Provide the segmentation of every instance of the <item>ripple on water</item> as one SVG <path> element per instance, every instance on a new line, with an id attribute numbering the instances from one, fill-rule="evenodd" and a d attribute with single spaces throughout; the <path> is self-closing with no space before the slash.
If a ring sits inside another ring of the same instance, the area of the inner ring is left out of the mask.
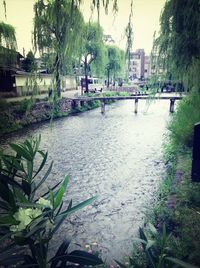
<path id="1" fill-rule="evenodd" d="M 156 102 L 147 107 L 144 101 L 139 101 L 139 112 L 135 116 L 133 101 L 122 101 L 106 107 L 106 115 L 102 116 L 99 109 L 91 111 L 75 116 L 55 121 L 51 129 L 47 123 L 18 132 L 19 134 L 11 135 L 3 141 L 2 145 L 12 142 L 22 140 L 33 135 L 42 134 L 42 147 L 49 151 L 49 161 L 54 160 L 53 172 L 49 183 L 53 184 L 61 179 L 67 174 L 71 176 L 70 183 L 65 198 L 65 207 L 68 203 L 68 200 L 73 199 L 74 204 L 97 194 L 97 199 L 91 205 L 71 216 L 61 228 L 56 239 L 61 239 L 70 233 L 74 242 L 81 244 L 97 242 L 104 258 L 119 258 L 131 252 L 132 239 L 137 233 L 138 227 L 142 225 L 147 205 L 152 206 L 155 201 L 155 193 L 164 170 L 164 165 L 161 158 L 161 146 L 166 123 L 168 116 L 169 103 L 165 101 Z"/>

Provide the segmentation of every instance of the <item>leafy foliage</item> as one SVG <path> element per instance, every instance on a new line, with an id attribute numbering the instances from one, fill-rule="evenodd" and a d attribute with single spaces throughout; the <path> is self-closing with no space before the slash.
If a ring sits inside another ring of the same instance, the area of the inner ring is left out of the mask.
<path id="1" fill-rule="evenodd" d="M 133 25 L 132 21 L 133 17 L 133 9 L 132 11 L 133 4 L 133 0 L 131 3 L 131 9 L 129 17 L 129 21 L 126 27 L 125 31 L 125 35 L 127 40 L 126 49 L 126 57 L 128 60 L 128 69 L 127 69 L 129 73 L 130 61 L 130 54 L 132 49 L 133 43 Z"/>
<path id="2" fill-rule="evenodd" d="M 140 258 L 130 258 L 130 263 L 129 267 L 138 268 L 173 268 L 178 267 L 193 268 L 197 268 L 197 267 L 187 263 L 183 261 L 176 258 L 172 257 L 172 252 L 170 251 L 169 242 L 171 238 L 171 234 L 167 234 L 166 226 L 164 225 L 162 226 L 162 230 L 160 234 L 153 225 L 149 224 L 147 228 L 139 228 L 139 234 L 140 238 L 136 239 L 135 237 L 135 242 L 141 244 L 142 246 L 143 247 L 139 249 L 144 253 L 144 259 L 139 264 L 138 259 Z M 125 268 L 126 266 L 117 261 L 117 263 L 121 266 L 119 267 Z"/>
<path id="3" fill-rule="evenodd" d="M 17 47 L 17 44 L 15 34 L 15 30 L 13 26 L 9 24 L 3 23 L 5 22 L 0 22 L 0 64 L 5 65 L 9 65 L 16 61 L 17 57 L 16 51 Z"/>
<path id="4" fill-rule="evenodd" d="M 81 56 L 82 62 L 84 66 L 84 70 L 86 85 L 86 92 L 88 92 L 88 84 L 87 82 L 90 69 L 92 63 L 94 64 L 95 62 L 95 66 L 102 66 L 103 55 L 102 55 L 104 51 L 103 38 L 103 31 L 101 27 L 96 23 L 90 23 L 90 22 L 85 24 L 84 29 L 82 33 L 82 37 Z"/>
<path id="5" fill-rule="evenodd" d="M 78 250 L 69 252 L 68 247 L 70 242 L 66 240 L 59 247 L 54 257 L 50 258 L 48 252 L 50 242 L 54 234 L 59 228 L 68 215 L 91 203 L 94 199 L 94 197 L 88 199 L 76 205 L 72 206 L 72 199 L 69 203 L 67 208 L 63 208 L 63 197 L 69 181 L 69 178 L 66 176 L 63 182 L 58 182 L 41 195 L 40 189 L 51 173 L 53 162 L 49 165 L 45 172 L 43 170 L 46 166 L 48 154 L 39 149 L 40 141 L 40 136 L 39 139 L 26 140 L 24 143 L 16 144 L 9 144 L 12 150 L 12 154 L 1 153 L 0 162 L 0 208 L 2 212 L 0 219 L 0 242 L 10 241 L 9 246 L 1 250 L 0 255 L 0 261 L 2 265 L 13 265 L 19 264 L 19 267 L 60 267 L 60 262 L 63 267 L 68 267 L 68 263 L 77 263 L 83 265 L 95 265 L 103 263 L 99 258 L 89 253 Z M 15 245 L 18 245 L 24 250 L 17 255 Z M 40 165 L 36 164 L 36 157 L 40 157 Z"/>
<path id="6" fill-rule="evenodd" d="M 82 26 L 83 22 L 83 18 L 78 6 L 73 1 L 65 0 L 56 0 L 50 1 L 38 0 L 34 7 L 35 12 L 34 27 L 34 44 L 36 49 L 38 48 L 41 52 L 45 52 L 49 54 L 54 57 L 53 62 L 53 70 L 55 75 L 57 95 L 60 96 L 61 86 L 61 76 L 64 72 L 63 68 L 65 66 L 64 62 L 66 57 L 74 53 L 80 44 L 80 33 Z"/>
<path id="7" fill-rule="evenodd" d="M 29 51 L 27 55 L 26 56 L 26 57 L 22 63 L 22 67 L 26 72 L 30 72 L 35 69 L 36 69 L 36 64 L 34 55 L 32 51 Z"/>
<path id="8" fill-rule="evenodd" d="M 16 45 L 16 43 L 15 30 L 13 26 L 9 24 L 3 23 L 5 22 L 0 22 L 0 46 L 3 46 L 7 48 L 12 50 L 16 50 L 17 43 Z"/>
<path id="9" fill-rule="evenodd" d="M 193 90 L 192 93 L 185 98 L 180 102 L 177 110 L 173 117 L 168 126 L 169 131 L 170 130 L 169 134 L 172 142 L 175 144 L 183 146 L 187 146 L 191 147 L 193 142 L 193 132 L 194 124 L 195 124 L 200 121 L 200 109 L 199 111 L 200 103 L 200 95 L 197 91 Z"/>
<path id="10" fill-rule="evenodd" d="M 107 76 L 107 87 L 109 87 L 109 81 L 112 74 L 114 82 L 118 73 L 119 74 L 124 68 L 125 62 L 125 58 L 124 51 L 115 46 L 106 46 L 107 52 L 107 63 L 105 67 Z"/>
<path id="11" fill-rule="evenodd" d="M 161 31 L 159 36 L 156 41 L 159 48 L 159 57 L 162 64 L 167 73 L 171 73 L 174 80 L 175 79 L 179 79 L 183 81 L 185 85 L 185 88 L 189 90 L 194 87 L 199 90 L 200 79 L 199 81 L 200 58 L 199 57 L 200 53 L 200 49 L 199 45 L 200 41 L 200 29 L 199 6 L 199 1 L 193 0 L 189 1 L 185 0 L 170 0 L 166 2 L 160 19 L 161 25 Z"/>

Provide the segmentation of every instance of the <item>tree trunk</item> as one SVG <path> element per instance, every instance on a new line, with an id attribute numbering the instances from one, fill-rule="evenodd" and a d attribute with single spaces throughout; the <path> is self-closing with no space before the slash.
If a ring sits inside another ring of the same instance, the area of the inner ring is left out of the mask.
<path id="1" fill-rule="evenodd" d="M 85 80 L 85 92 L 88 93 L 89 92 L 88 85 L 88 70 L 87 57 L 85 57 L 84 66 Z"/>
<path id="2" fill-rule="evenodd" d="M 109 82 L 110 76 L 110 69 L 108 67 L 107 72 L 107 88 L 109 88 L 110 80 Z"/>
<path id="3" fill-rule="evenodd" d="M 60 69 L 60 60 L 58 56 L 58 53 L 56 57 L 55 69 L 55 73 L 56 87 L 56 93 L 59 98 L 61 95 L 61 84 Z"/>

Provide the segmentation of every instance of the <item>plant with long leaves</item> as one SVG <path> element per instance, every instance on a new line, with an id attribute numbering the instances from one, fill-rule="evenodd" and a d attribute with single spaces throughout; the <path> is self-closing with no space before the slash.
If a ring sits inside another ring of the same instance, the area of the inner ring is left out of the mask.
<path id="1" fill-rule="evenodd" d="M 6 243 L 7 247 L 2 247 L 0 254 L 0 263 L 6 266 L 10 266 L 17 263 L 21 267 L 68 267 L 68 263 L 77 263 L 81 265 L 96 265 L 103 262 L 98 258 L 89 253 L 80 250 L 76 250 L 69 253 L 68 249 L 69 241 L 64 241 L 58 249 L 54 257 L 49 257 L 49 245 L 52 238 L 55 233 L 59 228 L 67 216 L 89 204 L 96 198 L 94 197 L 90 198 L 74 206 L 72 204 L 72 199 L 69 203 L 67 208 L 63 209 L 63 197 L 69 181 L 69 178 L 66 176 L 63 182 L 59 182 L 42 194 L 39 194 L 40 188 L 50 175 L 53 165 L 52 161 L 45 172 L 42 171 L 45 168 L 48 154 L 39 149 L 41 138 L 37 139 L 31 139 L 19 144 L 9 144 L 12 150 L 12 154 L 1 153 L 0 160 L 0 207 L 1 211 L 0 222 L 0 243 Z M 16 255 L 16 250 L 15 245 L 20 245 L 22 253 Z M 36 160 L 39 156 L 41 161 L 38 166 Z M 26 254 L 23 252 L 25 250 Z"/>
<path id="2" fill-rule="evenodd" d="M 141 244 L 142 246 L 142 253 L 144 253 L 145 259 L 144 257 L 144 262 L 142 264 L 138 262 L 138 260 L 134 258 L 130 258 L 130 263 L 129 267 L 138 268 L 174 268 L 178 267 L 191 268 L 199 268 L 195 266 L 173 257 L 169 245 L 171 234 L 167 234 L 166 226 L 163 223 L 161 234 L 152 224 L 148 224 L 148 228 L 147 229 L 141 228 L 139 228 L 139 233 L 140 237 L 134 239 L 135 242 Z M 116 261 L 120 267 L 124 268 L 128 268 L 123 264 L 117 261 Z"/>

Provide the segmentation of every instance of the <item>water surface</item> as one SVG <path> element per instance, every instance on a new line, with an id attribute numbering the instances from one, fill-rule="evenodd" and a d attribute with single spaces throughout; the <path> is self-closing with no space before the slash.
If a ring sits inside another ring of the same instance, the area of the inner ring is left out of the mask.
<path id="1" fill-rule="evenodd" d="M 2 145 L 12 142 L 21 141 L 31 136 L 42 135 L 42 148 L 49 151 L 49 161 L 54 160 L 53 172 L 49 180 L 49 185 L 53 185 L 67 174 L 71 177 L 65 197 L 65 207 L 72 198 L 74 204 L 96 195 L 97 199 L 89 206 L 73 215 L 65 222 L 57 236 L 59 241 L 70 234 L 73 241 L 83 245 L 97 242 L 103 257 L 108 259 L 112 258 L 119 259 L 131 252 L 132 240 L 137 234 L 139 226 L 142 226 L 147 207 L 152 207 L 156 199 L 156 191 L 163 174 L 164 168 L 161 151 L 163 136 L 166 130 L 166 122 L 169 117 L 169 101 L 155 101 L 149 106 L 146 101 L 139 101 L 139 110 L 137 115 L 134 114 L 134 100 L 129 100 L 117 102 L 106 107 L 106 114 L 102 115 L 98 109 L 55 121 L 52 127 L 47 123 L 36 125 L 8 136 L 2 141 Z"/>

